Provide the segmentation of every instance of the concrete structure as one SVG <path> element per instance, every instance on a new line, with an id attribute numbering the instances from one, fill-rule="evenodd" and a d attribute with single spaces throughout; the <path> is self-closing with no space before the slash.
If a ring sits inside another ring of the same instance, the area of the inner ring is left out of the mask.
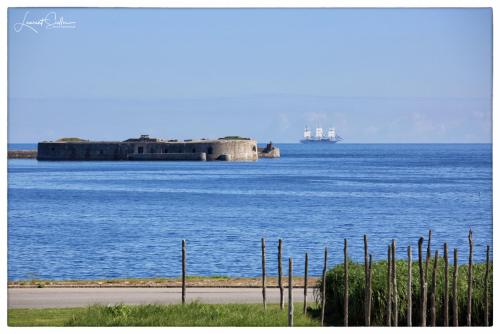
<path id="1" fill-rule="evenodd" d="M 216 160 L 231 161 L 235 160 L 254 161 L 258 159 L 257 141 L 245 138 L 239 139 L 223 139 L 214 140 L 180 141 L 174 140 L 166 141 L 153 138 L 144 135 L 137 139 L 130 139 L 125 141 L 107 142 L 76 140 L 68 141 L 38 142 L 37 160 L 180 160 L 211 161 Z"/>
<path id="2" fill-rule="evenodd" d="M 264 147 L 258 147 L 258 157 L 261 158 L 279 158 L 280 156 L 280 150 L 277 146 L 276 148 L 271 142 Z"/>
<path id="3" fill-rule="evenodd" d="M 37 155 L 37 151 L 35 150 L 16 150 L 14 151 L 8 151 L 8 159 L 35 159 Z"/>

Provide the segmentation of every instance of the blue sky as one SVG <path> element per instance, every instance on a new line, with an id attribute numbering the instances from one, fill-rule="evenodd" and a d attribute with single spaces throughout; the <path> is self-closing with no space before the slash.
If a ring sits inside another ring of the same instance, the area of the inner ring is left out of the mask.
<path id="1" fill-rule="evenodd" d="M 9 142 L 34 142 L 72 136 L 100 140 L 120 140 L 146 133 L 159 137 L 180 139 L 237 135 L 250 136 L 262 142 L 296 142 L 301 138 L 304 125 L 329 127 L 334 126 L 346 142 L 491 142 L 492 28 L 491 9 L 35 9 L 9 8 L 8 60 L 9 64 Z M 51 12 L 68 22 L 74 22 L 74 29 L 48 29 L 36 26 L 37 33 L 27 28 L 16 31 L 15 24 L 23 21 L 27 11 L 28 20 L 41 19 Z"/>

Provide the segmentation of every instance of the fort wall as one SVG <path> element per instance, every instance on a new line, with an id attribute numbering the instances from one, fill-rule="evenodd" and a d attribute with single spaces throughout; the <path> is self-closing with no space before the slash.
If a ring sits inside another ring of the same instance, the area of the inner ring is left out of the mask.
<path id="1" fill-rule="evenodd" d="M 210 161 L 217 160 L 239 160 L 254 161 L 258 159 L 257 144 L 255 140 L 204 140 L 200 141 L 169 142 L 161 141 L 104 142 L 81 141 L 83 142 L 42 142 L 38 143 L 37 159 L 40 160 L 206 160 Z"/>

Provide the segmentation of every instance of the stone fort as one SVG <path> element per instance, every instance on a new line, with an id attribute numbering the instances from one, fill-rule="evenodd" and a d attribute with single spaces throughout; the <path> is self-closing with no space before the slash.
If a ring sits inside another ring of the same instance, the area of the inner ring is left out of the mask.
<path id="1" fill-rule="evenodd" d="M 164 160 L 178 160 L 211 161 L 217 160 L 230 161 L 254 161 L 258 159 L 259 153 L 256 141 L 248 138 L 232 137 L 226 137 L 215 140 L 204 139 L 198 140 L 186 140 L 182 141 L 174 140 L 163 140 L 143 135 L 136 139 L 134 138 L 123 141 L 90 141 L 72 138 L 55 141 L 47 141 L 38 143 L 37 160 Z"/>

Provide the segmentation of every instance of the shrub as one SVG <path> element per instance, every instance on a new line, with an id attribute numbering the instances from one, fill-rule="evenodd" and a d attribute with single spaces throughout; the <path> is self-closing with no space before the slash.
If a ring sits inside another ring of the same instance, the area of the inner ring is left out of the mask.
<path id="1" fill-rule="evenodd" d="M 219 140 L 250 140 L 250 138 L 243 137 L 237 136 L 227 136 L 219 138 Z"/>
<path id="2" fill-rule="evenodd" d="M 59 142 L 85 142 L 89 140 L 82 139 L 77 137 L 63 137 L 65 138 L 61 138 L 55 141 Z"/>
<path id="3" fill-rule="evenodd" d="M 328 325 L 343 325 L 344 289 L 344 279 L 343 264 L 338 264 L 327 272 L 325 319 Z M 364 264 L 349 262 L 349 325 L 364 326 L 364 295 L 365 283 Z M 372 264 L 372 293 L 371 324 L 382 326 L 386 324 L 387 282 L 387 261 L 380 261 Z M 484 285 L 485 263 L 473 264 L 472 325 L 483 325 L 485 311 L 483 302 L 484 294 Z M 398 325 L 406 325 L 407 293 L 407 262 L 399 259 L 396 263 L 398 307 Z M 459 325 L 466 325 L 467 299 L 467 265 L 460 265 L 457 282 L 458 294 Z M 444 274 L 444 260 L 439 257 L 436 275 L 436 325 L 443 326 Z M 412 268 L 412 325 L 420 325 L 419 305 L 420 301 L 420 291 L 418 262 L 414 262 Z M 428 270 L 427 324 L 430 324 L 430 303 L 433 260 L 431 260 Z M 448 278 L 449 304 L 449 321 L 452 322 L 452 285 L 453 265 L 450 261 Z M 492 264 L 490 264 L 490 273 L 488 281 L 489 291 L 490 319 L 488 323 L 492 324 Z M 320 279 L 315 290 L 316 301 L 320 306 L 322 283 Z"/>

